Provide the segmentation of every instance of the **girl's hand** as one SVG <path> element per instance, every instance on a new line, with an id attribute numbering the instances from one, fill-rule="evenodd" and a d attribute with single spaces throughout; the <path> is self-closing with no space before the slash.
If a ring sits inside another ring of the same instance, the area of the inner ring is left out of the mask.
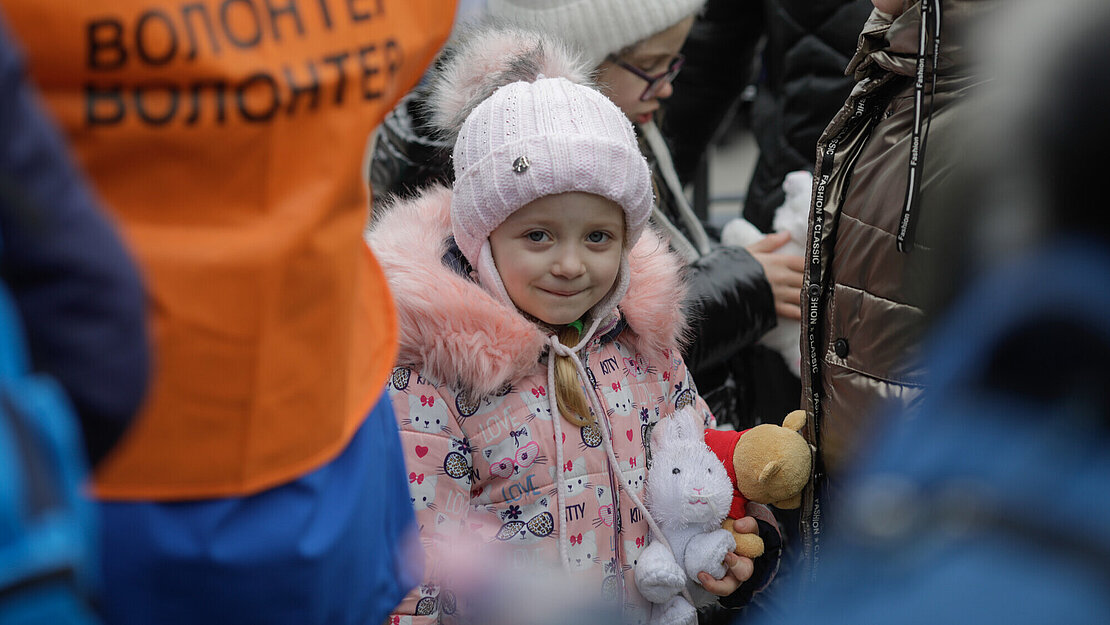
<path id="1" fill-rule="evenodd" d="M 703 571 L 698 574 L 699 581 L 706 590 L 718 596 L 725 597 L 735 592 L 743 582 L 747 581 L 753 575 L 754 565 L 752 559 L 729 552 L 724 559 L 727 569 L 726 574 L 720 579 L 715 579 L 709 574 Z M 734 528 L 736 532 L 744 534 L 758 534 L 758 524 L 754 518 L 747 516 L 734 521 Z"/>

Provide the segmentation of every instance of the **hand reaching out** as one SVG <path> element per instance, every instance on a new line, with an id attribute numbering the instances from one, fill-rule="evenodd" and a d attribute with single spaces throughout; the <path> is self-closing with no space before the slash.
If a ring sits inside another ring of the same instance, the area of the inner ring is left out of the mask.
<path id="1" fill-rule="evenodd" d="M 803 283 L 804 257 L 796 255 L 779 254 L 773 253 L 790 241 L 790 234 L 786 232 L 777 232 L 768 235 L 759 241 L 746 246 L 747 251 L 762 265 L 765 276 L 771 286 L 777 316 L 801 321 L 801 288 Z"/>

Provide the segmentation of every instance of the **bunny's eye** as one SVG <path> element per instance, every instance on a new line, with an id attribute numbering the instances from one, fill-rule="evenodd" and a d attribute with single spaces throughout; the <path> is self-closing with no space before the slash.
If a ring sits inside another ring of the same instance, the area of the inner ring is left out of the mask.
<path id="1" fill-rule="evenodd" d="M 712 474 L 712 469 L 710 466 L 708 469 L 707 467 L 707 472 L 711 474 Z"/>
<path id="2" fill-rule="evenodd" d="M 679 468 L 675 467 L 672 471 L 672 474 L 678 474 L 681 472 Z"/>

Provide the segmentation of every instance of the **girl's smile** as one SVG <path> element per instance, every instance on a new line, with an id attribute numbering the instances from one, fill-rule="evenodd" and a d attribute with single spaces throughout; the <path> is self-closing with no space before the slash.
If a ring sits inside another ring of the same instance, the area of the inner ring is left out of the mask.
<path id="1" fill-rule="evenodd" d="M 601 196 L 578 192 L 569 192 L 540 198 L 525 205 L 510 216 L 490 234 L 489 240 L 495 265 L 507 292 L 515 305 L 524 312 L 551 325 L 565 325 L 576 321 L 610 292 L 616 280 L 621 264 L 624 235 L 624 213 L 619 205 Z"/>

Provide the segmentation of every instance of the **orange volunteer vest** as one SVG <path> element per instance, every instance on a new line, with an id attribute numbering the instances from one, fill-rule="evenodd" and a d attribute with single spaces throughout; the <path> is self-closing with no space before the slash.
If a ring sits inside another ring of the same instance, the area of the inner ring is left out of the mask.
<path id="1" fill-rule="evenodd" d="M 383 276 L 361 237 L 369 203 L 360 169 L 369 134 L 400 97 L 415 84 L 448 35 L 455 10 L 454 0 L 0 0 L 12 30 L 25 49 L 31 74 L 140 263 L 148 284 L 156 369 L 146 407 L 122 442 L 95 475 L 94 493 L 106 499 L 181 499 L 244 495 L 274 486 L 317 468 L 340 453 L 380 395 L 395 355 L 397 330 L 392 303 Z"/>

